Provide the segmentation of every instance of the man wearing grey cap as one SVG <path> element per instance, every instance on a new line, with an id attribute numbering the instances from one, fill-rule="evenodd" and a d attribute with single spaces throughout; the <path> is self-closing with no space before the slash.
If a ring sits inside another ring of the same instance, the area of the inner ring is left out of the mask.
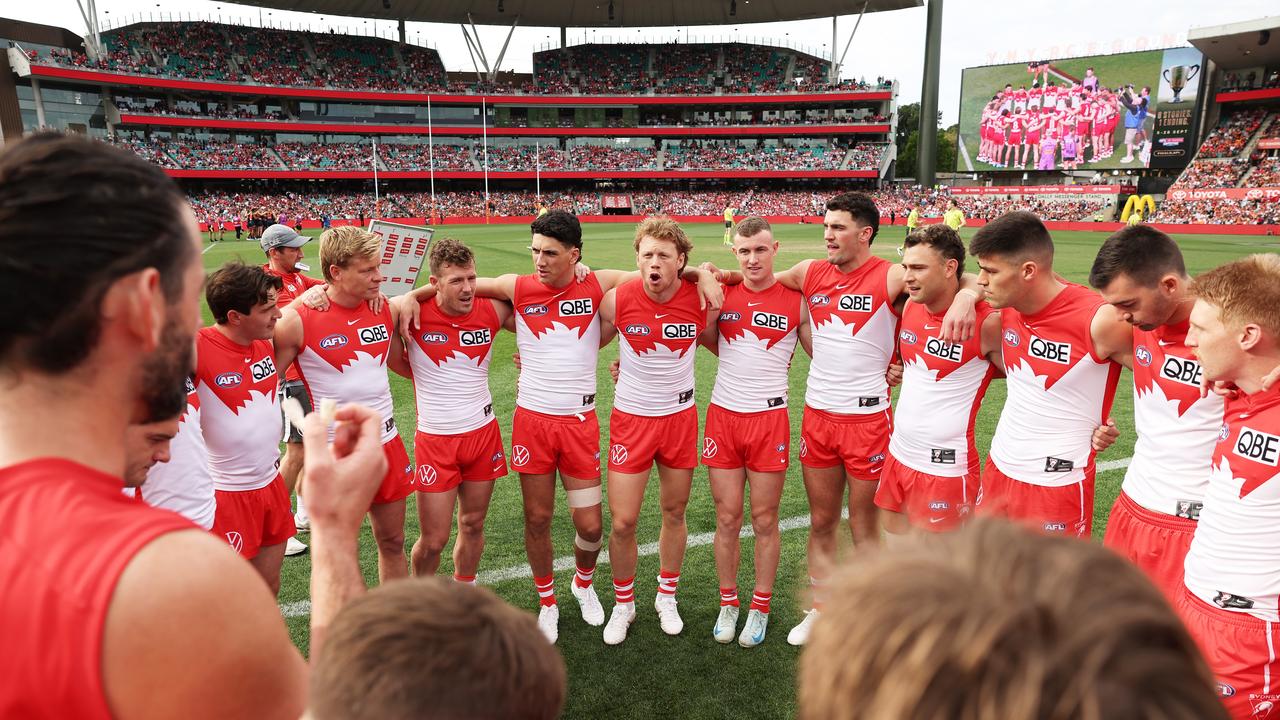
<path id="1" fill-rule="evenodd" d="M 284 224 L 273 224 L 263 231 L 259 242 L 269 261 L 262 267 L 268 274 L 280 277 L 284 281 L 276 303 L 282 310 L 311 287 L 324 284 L 322 280 L 306 276 L 299 272 L 310 268 L 300 262 L 304 256 L 303 247 L 310 239 Z M 287 489 L 291 494 L 296 487 L 303 471 L 303 450 L 301 429 L 292 425 L 286 417 L 284 439 L 286 450 L 279 467 Z M 310 398 L 304 386 L 296 365 L 292 364 L 287 368 L 282 386 L 284 399 L 294 398 L 302 405 L 304 412 L 312 412 Z M 298 494 L 295 524 L 300 531 L 309 530 L 309 520 L 306 515 L 301 494 Z M 307 547 L 294 537 L 287 542 L 286 555 L 295 555 L 305 551 Z"/>

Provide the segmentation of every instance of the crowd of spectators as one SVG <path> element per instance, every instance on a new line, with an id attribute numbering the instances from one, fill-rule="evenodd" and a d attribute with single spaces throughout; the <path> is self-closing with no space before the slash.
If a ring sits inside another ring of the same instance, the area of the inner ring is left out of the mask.
<path id="1" fill-rule="evenodd" d="M 770 92 L 783 92 L 791 90 L 794 84 L 786 73 L 790 53 L 774 48 L 760 46 L 735 44 L 724 46 L 724 85 L 726 92 L 735 93 Z"/>
<path id="2" fill-rule="evenodd" d="M 595 171 L 618 170 L 658 170 L 658 159 L 656 148 L 632 148 L 601 145 L 576 145 L 569 149 L 568 163 L 566 169 L 578 171 L 582 170 Z"/>
<path id="3" fill-rule="evenodd" d="M 1246 73 L 1235 71 L 1227 72 L 1223 79 L 1223 84 L 1220 89 L 1224 91 L 1237 91 L 1280 87 L 1280 67 L 1273 67 L 1260 73 L 1255 69 L 1251 69 Z"/>
<path id="4" fill-rule="evenodd" d="M 1200 145 L 1198 158 L 1233 158 L 1239 155 L 1248 143 L 1250 137 L 1257 131 L 1266 115 L 1266 110 L 1256 109 L 1237 112 L 1222 119 L 1218 125 Z"/>
<path id="5" fill-rule="evenodd" d="M 149 140 L 121 135 L 117 135 L 114 142 L 165 168 L 178 169 L 220 170 L 225 169 L 256 169 L 279 170 L 285 169 L 271 150 L 262 145 L 192 138 L 182 138 L 171 141 L 153 137 Z"/>
<path id="6" fill-rule="evenodd" d="M 824 145 L 792 146 L 788 145 L 748 147 L 732 141 L 715 141 L 685 140 L 666 148 L 664 170 L 705 170 L 728 169 L 751 170 L 831 170 L 840 168 L 845 152 L 843 148 Z"/>
<path id="7" fill-rule="evenodd" d="M 378 156 L 387 170 L 427 172 L 434 165 L 435 170 L 452 171 L 472 171 L 477 169 L 471 159 L 469 148 L 451 145 L 403 144 L 380 144 L 378 150 Z"/>
<path id="8" fill-rule="evenodd" d="M 225 119 L 266 120 L 287 120 L 288 116 L 280 110 L 261 110 L 256 105 L 240 103 L 228 105 L 190 101 L 176 101 L 171 108 L 162 100 L 153 98 L 137 99 L 122 97 L 114 97 L 113 102 L 122 113 L 150 114 L 189 117 L 207 117 Z"/>
<path id="9" fill-rule="evenodd" d="M 1224 188 L 1233 187 L 1248 167 L 1247 161 L 1237 158 L 1231 159 L 1196 159 L 1184 170 L 1172 186 L 1188 189 L 1207 188 Z"/>
<path id="10" fill-rule="evenodd" d="M 371 145 L 359 143 L 316 143 L 286 142 L 274 144 L 273 148 L 290 170 L 370 170 L 373 156 Z"/>
<path id="11" fill-rule="evenodd" d="M 1251 187 L 1280 187 L 1280 157 L 1270 157 L 1260 162 L 1247 179 L 1247 185 Z"/>
<path id="12" fill-rule="evenodd" d="M 1280 199 L 1234 199 L 1216 198 L 1199 200 L 1180 200 L 1166 199 L 1158 208 L 1150 221 L 1170 223 L 1230 224 L 1237 225 L 1280 224 Z"/>
<path id="13" fill-rule="evenodd" d="M 564 154 L 559 149 L 529 145 L 510 145 L 496 146 L 490 145 L 487 150 L 489 170 L 502 171 L 528 171 L 537 168 L 544 170 L 559 170 L 565 167 Z M 486 154 L 484 146 L 476 146 L 471 150 L 477 164 L 484 165 Z"/>

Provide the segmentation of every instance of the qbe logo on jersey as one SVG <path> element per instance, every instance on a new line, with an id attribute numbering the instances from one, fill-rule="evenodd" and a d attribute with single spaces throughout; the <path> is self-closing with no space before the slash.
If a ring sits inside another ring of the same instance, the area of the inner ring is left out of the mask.
<path id="1" fill-rule="evenodd" d="M 664 323 L 661 328 L 662 338 L 669 340 L 685 340 L 696 339 L 698 332 L 696 324 L 692 323 Z"/>
<path id="2" fill-rule="evenodd" d="M 1071 353 L 1072 347 L 1070 343 L 1047 340 L 1034 335 L 1032 335 L 1029 343 L 1028 354 L 1032 357 L 1064 365 L 1070 364 Z"/>
<path id="3" fill-rule="evenodd" d="M 1247 427 L 1242 428 L 1235 442 L 1234 451 L 1236 455 L 1256 462 L 1274 467 L 1280 464 L 1280 437 Z"/>
<path id="4" fill-rule="evenodd" d="M 276 375 L 277 373 L 273 360 L 269 355 L 250 365 L 251 375 L 255 383 Z"/>
<path id="5" fill-rule="evenodd" d="M 868 313 L 872 312 L 873 306 L 873 297 L 870 295 L 863 295 L 843 295 L 838 298 L 838 308 L 843 311 L 851 312 Z"/>
<path id="6" fill-rule="evenodd" d="M 925 349 L 926 353 L 937 358 L 956 363 L 960 362 L 962 358 L 963 346 L 959 344 L 945 342 L 935 337 L 929 337 L 926 341 Z"/>
<path id="7" fill-rule="evenodd" d="M 1182 358 L 1170 355 L 1165 358 L 1160 370 L 1161 377 L 1176 382 L 1196 388 L 1200 388 L 1202 377 L 1202 368 L 1196 360 Z"/>
<path id="8" fill-rule="evenodd" d="M 490 345 L 492 336 L 490 329 L 486 328 L 472 330 L 465 330 L 460 332 L 459 337 L 460 345 L 466 347 Z"/>
<path id="9" fill-rule="evenodd" d="M 379 325 L 360 328 L 357 332 L 361 345 L 368 345 L 384 343 L 389 341 L 389 337 L 386 325 L 380 324 Z"/>
<path id="10" fill-rule="evenodd" d="M 590 316 L 595 312 L 593 301 L 591 298 L 561 300 L 558 305 L 558 312 L 561 317 Z"/>
<path id="11" fill-rule="evenodd" d="M 785 315 L 765 312 L 761 311 L 754 311 L 751 316 L 751 322 L 752 326 L 786 332 L 789 326 L 788 319 Z"/>

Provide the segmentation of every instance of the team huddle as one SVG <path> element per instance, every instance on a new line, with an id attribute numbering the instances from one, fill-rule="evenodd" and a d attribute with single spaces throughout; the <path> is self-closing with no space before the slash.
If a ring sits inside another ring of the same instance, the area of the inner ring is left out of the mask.
<path id="1" fill-rule="evenodd" d="M 435 574 L 457 516 L 453 579 L 474 584 L 484 545 L 484 522 L 496 480 L 517 471 L 524 503 L 526 549 L 540 603 L 539 628 L 554 643 L 559 621 L 550 530 L 558 474 L 575 530 L 572 593 L 585 623 L 602 628 L 606 644 L 622 643 L 636 617 L 637 526 L 651 469 L 658 467 L 661 524 L 655 610 L 664 633 L 683 631 L 676 599 L 687 536 L 684 514 L 697 462 L 707 466 L 717 520 L 715 551 L 720 607 L 712 637 L 751 648 L 764 641 L 779 560 L 778 508 L 790 455 L 788 372 L 797 343 L 811 356 L 798 450 L 812 522 L 807 550 L 812 608 L 787 641 L 803 645 L 822 610 L 847 491 L 850 530 L 856 548 L 915 531 L 950 531 L 975 512 L 1005 515 L 1047 532 L 1089 538 L 1094 514 L 1095 455 L 1118 434 L 1108 417 L 1122 366 L 1133 370 L 1137 443 L 1104 542 L 1142 568 L 1177 607 L 1219 677 L 1221 696 L 1239 718 L 1278 698 L 1270 687 L 1280 582 L 1275 533 L 1280 507 L 1275 482 L 1280 455 L 1280 390 L 1270 386 L 1280 328 L 1280 257 L 1255 255 L 1190 279 L 1174 240 L 1149 226 L 1128 227 L 1105 240 L 1093 265 L 1089 288 L 1063 281 L 1053 270 L 1054 243 L 1041 221 L 1027 212 L 1011 212 L 979 228 L 967 250 L 955 231 L 940 223 L 909 234 L 896 264 L 871 254 L 880 216 L 869 196 L 849 192 L 830 199 L 824 223 L 827 257 L 776 270 L 777 243 L 766 220 L 750 217 L 733 227 L 734 270 L 687 265 L 693 246 L 676 221 L 654 216 L 636 227 L 634 272 L 582 267 L 582 226 L 568 212 L 549 211 L 531 224 L 533 273 L 483 279 L 467 246 L 444 238 L 431 248 L 429 284 L 391 302 L 379 295 L 378 237 L 354 227 L 331 229 L 319 239 L 325 285 L 296 273 L 304 238 L 279 227 L 264 232 L 265 268 L 232 263 L 209 276 L 205 295 L 216 322 L 197 336 L 197 367 L 167 463 L 155 464 L 141 490 L 142 499 L 178 510 L 226 539 L 277 589 L 284 544 L 294 531 L 285 477 L 277 470 L 281 384 L 295 365 L 306 399 L 365 405 L 380 414 L 387 471 L 370 509 L 383 581 L 409 574 L 403 547 L 405 497 L 417 491 L 421 536 L 411 552 L 414 574 Z M 607 622 L 593 580 L 604 538 L 599 427 L 595 411 L 597 351 L 616 336 L 620 347 L 606 456 L 611 525 L 608 538 L 615 604 Z M 487 378 L 494 338 L 503 328 L 515 332 L 521 368 L 508 456 L 495 417 Z M 387 369 L 413 380 L 418 413 L 412 465 L 393 417 Z M 973 426 L 986 389 L 1000 375 L 1008 390 L 985 467 L 980 467 Z M 740 634 L 739 538 L 748 486 L 756 578 Z M 693 372 L 697 344 L 718 355 L 719 366 L 700 441 Z M 895 355 L 901 363 L 899 400 L 889 408 Z M 977 274 L 965 273 L 966 255 L 976 258 Z"/>
<path id="2" fill-rule="evenodd" d="M 1124 121 L 1126 153 L 1120 162 L 1133 163 L 1136 151 L 1143 166 L 1147 163 L 1151 149 L 1145 122 L 1150 114 L 1150 87 L 1137 90 L 1131 85 L 1113 90 L 1101 85 L 1092 68 L 1087 68 L 1085 77 L 1060 84 L 1049 78 L 1049 63 L 1038 63 L 1028 67 L 1033 79 L 1031 87 L 1008 84 L 983 107 L 979 126 L 980 144 L 978 159 L 998 167 L 1041 170 L 1076 169 L 1082 165 L 1107 159 L 1113 155 L 1115 128 Z"/>

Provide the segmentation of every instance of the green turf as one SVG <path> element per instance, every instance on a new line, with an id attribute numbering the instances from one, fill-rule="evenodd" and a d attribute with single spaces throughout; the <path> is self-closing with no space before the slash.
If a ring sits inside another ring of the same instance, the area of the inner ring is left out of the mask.
<path id="1" fill-rule="evenodd" d="M 806 530 L 798 529 L 782 533 L 782 555 L 767 642 L 752 650 L 716 644 L 709 635 L 719 607 L 711 545 L 689 548 L 682 574 L 680 607 L 687 627 L 679 638 L 662 635 L 649 602 L 656 588 L 657 556 L 641 557 L 637 577 L 638 617 L 624 645 L 604 647 L 599 630 L 583 624 L 567 591 L 571 571 L 556 575 L 562 608 L 559 645 L 569 669 L 570 689 L 566 718 L 646 718 L 661 714 L 692 718 L 773 718 L 794 715 L 794 668 L 798 652 L 784 642 L 787 631 L 799 620 L 804 606 Z M 525 565 L 519 485 L 514 473 L 498 482 L 486 527 L 488 540 L 481 571 Z M 518 225 L 445 227 L 441 233 L 466 241 L 476 252 L 480 273 L 487 275 L 530 271 L 527 228 Z M 1245 254 L 1279 250 L 1270 238 L 1201 235 L 1178 237 L 1193 274 Z M 586 225 L 586 261 L 595 266 L 629 268 L 632 264 L 631 225 Z M 503 332 L 496 341 L 491 369 L 491 386 L 504 437 L 508 439 L 514 394 L 514 335 Z M 1055 232 L 1058 272 L 1082 283 L 1104 233 Z M 787 225 L 774 227 L 782 246 L 778 263 L 780 269 L 802 259 L 824 256 L 820 226 Z M 1131 382 L 1126 371 L 1112 412 L 1124 434 L 1100 460 L 1129 457 L 1133 447 Z M 714 531 L 714 515 L 704 469 L 698 469 L 687 514 L 690 535 Z M 725 266 L 733 261 L 720 245 L 723 228 L 715 223 L 686 226 L 697 248 L 693 261 L 711 260 Z M 280 602 L 289 603 L 307 599 L 310 558 L 305 555 L 285 560 Z M 256 243 L 227 241 L 210 246 L 204 257 L 207 269 L 237 257 L 253 263 L 263 261 Z M 977 423 L 978 445 L 985 452 L 1005 395 L 1003 380 L 992 383 Z M 1100 473 L 1097 486 L 1095 536 L 1100 537 L 1124 472 Z M 398 423 L 409 446 L 415 426 L 413 392 L 409 382 L 392 376 Z M 806 502 L 798 464 L 793 460 L 781 506 L 781 518 L 806 515 Z M 602 432 L 606 434 L 613 387 L 604 369 L 618 354 L 615 343 L 601 351 L 598 407 Z M 538 603 L 530 579 L 504 581 L 493 589 L 517 607 L 535 610 Z M 808 357 L 798 351 L 791 373 L 793 437 L 798 435 Z M 556 557 L 571 554 L 573 533 L 561 492 L 554 528 Z M 657 541 L 656 479 L 650 486 L 640 523 L 639 543 Z M 714 378 L 716 360 L 710 353 L 697 352 L 698 401 L 704 409 Z M 883 257 L 894 259 L 903 228 L 887 228 L 873 249 Z M 376 554 L 366 524 L 361 559 L 368 583 L 376 584 Z M 740 594 L 751 593 L 752 546 L 744 542 L 739 583 Z M 308 647 L 308 619 L 303 616 L 288 619 L 291 635 L 305 653 Z M 607 565 L 596 576 L 606 610 L 612 605 Z M 419 534 L 411 500 L 406 539 L 410 545 Z M 440 572 L 451 572 L 448 551 Z M 310 261 L 315 266 L 315 246 L 307 246 Z"/>
<path id="2" fill-rule="evenodd" d="M 983 107 L 1009 83 L 1016 89 L 1031 84 L 1026 62 L 964 69 L 963 73 L 959 122 L 959 137 L 966 147 L 973 164 L 973 171 L 1013 171 L 1017 168 L 997 168 L 989 163 L 976 160 L 981 145 L 978 129 Z M 1054 67 L 1073 77 L 1084 78 L 1086 69 L 1092 67 L 1104 86 L 1112 88 L 1132 83 L 1139 90 L 1145 85 L 1151 87 L 1150 116 L 1154 120 L 1157 107 L 1156 95 L 1164 51 L 1155 50 L 1103 56 L 1052 61 Z M 1124 125 L 1122 117 L 1114 132 L 1115 154 L 1100 162 L 1081 163 L 1081 169 L 1133 168 L 1135 163 L 1125 164 L 1120 161 L 1124 154 Z M 969 171 L 958 153 L 957 172 Z M 1070 82 L 1051 75 L 1051 80 L 1060 87 Z M 1087 157 L 1094 156 L 1090 150 Z"/>

